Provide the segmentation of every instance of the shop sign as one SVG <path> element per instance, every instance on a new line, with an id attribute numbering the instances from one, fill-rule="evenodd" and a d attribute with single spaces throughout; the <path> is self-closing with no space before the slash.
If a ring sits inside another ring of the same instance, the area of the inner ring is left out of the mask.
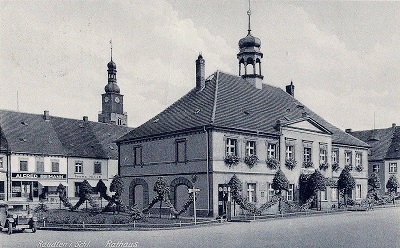
<path id="1" fill-rule="evenodd" d="M 19 179 L 49 179 L 51 180 L 56 179 L 54 180 L 62 179 L 66 179 L 66 174 L 48 174 L 30 173 L 12 173 L 12 178 Z"/>
<path id="2" fill-rule="evenodd" d="M 80 175 L 76 174 L 75 176 L 74 174 L 74 178 L 81 179 L 102 179 L 102 176 L 100 175 Z"/>

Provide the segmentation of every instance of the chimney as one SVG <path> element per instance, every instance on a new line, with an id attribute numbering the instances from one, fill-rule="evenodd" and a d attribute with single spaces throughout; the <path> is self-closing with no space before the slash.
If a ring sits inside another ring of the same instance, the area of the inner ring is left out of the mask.
<path id="1" fill-rule="evenodd" d="M 294 86 L 292 81 L 291 80 L 291 84 L 286 86 L 286 92 L 290 95 L 294 97 Z"/>
<path id="2" fill-rule="evenodd" d="M 346 133 L 351 133 L 352 131 L 352 129 L 350 128 L 346 129 L 345 130 Z"/>
<path id="3" fill-rule="evenodd" d="M 88 116 L 83 116 L 83 120 L 84 122 L 88 122 Z"/>
<path id="4" fill-rule="evenodd" d="M 198 91 L 202 90 L 205 86 L 205 61 L 200 53 L 197 60 L 196 61 L 196 90 Z"/>
<path id="5" fill-rule="evenodd" d="M 43 115 L 43 119 L 46 121 L 49 121 L 50 119 L 49 111 L 47 110 L 45 110 Z"/>
<path id="6" fill-rule="evenodd" d="M 392 128 L 395 128 L 396 127 L 396 123 L 392 123 Z"/>

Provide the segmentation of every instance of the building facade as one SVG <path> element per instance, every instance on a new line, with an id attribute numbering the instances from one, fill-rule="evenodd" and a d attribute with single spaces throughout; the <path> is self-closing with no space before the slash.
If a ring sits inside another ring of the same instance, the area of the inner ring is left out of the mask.
<path id="1" fill-rule="evenodd" d="M 119 172 L 125 182 L 124 201 L 131 205 L 136 204 L 140 207 L 146 207 L 156 194 L 151 190 L 158 177 L 162 176 L 170 186 L 170 199 L 178 210 L 182 207 L 188 196 L 188 189 L 194 187 L 199 189 L 197 205 L 198 213 L 205 216 L 221 216 L 231 209 L 233 215 L 241 212 L 230 198 L 228 181 L 235 175 L 243 182 L 242 196 L 259 206 L 270 200 L 275 193 L 271 186 L 273 178 L 278 169 L 268 166 L 272 158 L 278 160 L 278 165 L 290 181 L 290 188 L 285 194 L 288 201 L 299 201 L 300 197 L 299 178 L 301 174 L 311 174 L 322 165 L 327 166 L 320 170 L 324 176 L 335 182 L 346 164 L 358 164 L 364 167 L 361 171 L 351 171 L 356 181 L 356 188 L 353 193 L 355 199 L 365 198 L 367 191 L 367 144 L 331 125 L 294 98 L 294 83 L 287 86 L 285 91 L 273 86 L 264 84 L 261 72 L 261 62 L 263 55 L 260 50 L 261 41 L 251 34 L 249 14 L 249 27 L 247 36 L 239 41 L 239 52 L 237 56 L 239 64 L 239 77 L 218 71 L 206 78 L 204 74 L 205 60 L 201 54 L 196 61 L 196 87 L 162 112 L 156 116 L 118 140 L 119 152 Z M 320 196 L 323 207 L 330 207 L 338 201 L 338 193 L 335 187 L 328 187 Z M 298 164 L 293 168 L 288 168 L 287 161 L 294 161 Z M 336 172 L 332 171 L 332 163 L 340 165 Z M 259 159 L 256 163 L 250 162 L 255 156 Z"/>
<path id="2" fill-rule="evenodd" d="M 380 194 L 383 194 L 389 192 L 386 188 L 386 184 L 390 176 L 395 175 L 400 182 L 400 173 L 398 168 L 400 165 L 400 128 L 394 122 L 391 127 L 382 129 L 377 129 L 358 131 L 352 131 L 351 129 L 347 129 L 348 133 L 369 144 L 371 148 L 368 155 L 369 165 L 369 174 L 375 172 L 379 177 L 381 184 Z"/>

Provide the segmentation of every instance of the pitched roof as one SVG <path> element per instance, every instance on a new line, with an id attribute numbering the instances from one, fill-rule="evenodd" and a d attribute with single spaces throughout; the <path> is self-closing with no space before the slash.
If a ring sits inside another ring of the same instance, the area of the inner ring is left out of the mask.
<path id="1" fill-rule="evenodd" d="M 0 110 L 1 144 L 7 144 L 8 151 L 34 154 L 74 156 L 75 157 L 106 158 L 118 159 L 118 152 L 116 147 L 115 140 L 133 129 L 128 127 L 95 122 L 72 119 L 50 116 L 49 120 L 44 120 L 43 115 L 24 113 L 4 110 Z"/>
<path id="2" fill-rule="evenodd" d="M 219 127 L 266 133 L 277 136 L 279 132 L 275 127 L 277 120 L 284 118 L 291 120 L 302 117 L 303 112 L 307 112 L 309 116 L 333 133 L 332 137 L 334 143 L 349 145 L 368 147 L 366 143 L 346 133 L 327 122 L 302 104 L 290 95 L 281 89 L 270 85 L 263 84 L 262 89 L 258 89 L 253 85 L 240 77 L 221 72 L 216 72 L 206 81 L 206 85 L 204 89 L 200 91 L 192 90 L 176 102 L 153 118 L 119 139 L 119 141 L 123 141 L 142 138 L 170 133 L 208 125 Z"/>
<path id="3" fill-rule="evenodd" d="M 367 130 L 350 132 L 350 134 L 367 143 L 371 146 L 369 156 L 369 160 L 382 160 L 390 158 L 400 158 L 400 127 L 390 127 L 392 128 L 379 129 Z"/>

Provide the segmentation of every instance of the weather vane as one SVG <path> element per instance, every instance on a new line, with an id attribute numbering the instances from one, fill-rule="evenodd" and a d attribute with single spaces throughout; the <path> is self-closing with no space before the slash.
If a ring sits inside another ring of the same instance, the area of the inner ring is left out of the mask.
<path id="1" fill-rule="evenodd" d="M 249 4 L 249 8 L 247 12 L 249 20 L 248 27 L 248 34 L 250 34 L 251 30 L 251 9 L 250 0 L 248 2 Z"/>
<path id="2" fill-rule="evenodd" d="M 110 42 L 111 56 L 111 61 L 112 59 L 112 40 L 111 38 Z"/>

